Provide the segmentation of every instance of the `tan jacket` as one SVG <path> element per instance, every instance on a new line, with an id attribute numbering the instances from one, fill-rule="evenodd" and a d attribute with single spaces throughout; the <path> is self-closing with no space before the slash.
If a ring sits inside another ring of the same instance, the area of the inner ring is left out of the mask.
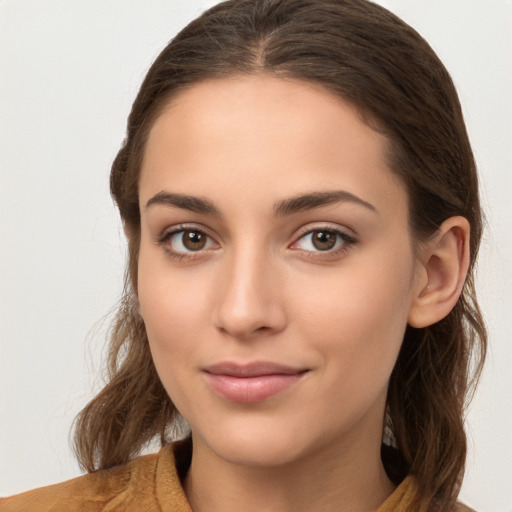
<path id="1" fill-rule="evenodd" d="M 172 444 L 163 448 L 156 454 L 140 456 L 128 464 L 88 474 L 57 484 L 36 489 L 6 498 L 0 499 L 0 512 L 192 512 L 183 490 L 177 471 Z M 409 505 L 414 495 L 415 486 L 413 477 L 407 477 L 387 500 L 375 512 L 410 512 Z M 460 507 L 457 512 L 470 511 L 465 507 Z"/>

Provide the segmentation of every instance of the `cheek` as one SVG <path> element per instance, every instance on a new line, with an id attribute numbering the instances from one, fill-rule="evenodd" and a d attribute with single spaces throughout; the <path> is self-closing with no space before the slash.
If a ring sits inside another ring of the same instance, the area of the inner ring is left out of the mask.
<path id="1" fill-rule="evenodd" d="M 323 355 L 326 368 L 331 371 L 333 381 L 341 379 L 349 386 L 357 386 L 360 380 L 369 379 L 378 381 L 382 384 L 386 383 L 395 363 L 404 336 L 410 304 L 412 280 L 412 260 L 406 257 L 399 258 L 395 256 L 392 261 L 381 260 L 377 266 L 374 258 L 363 264 L 342 270 L 335 276 L 326 277 L 325 282 L 320 282 L 306 294 L 297 295 L 304 320 L 302 330 Z"/>
<path id="2" fill-rule="evenodd" d="M 138 283 L 139 302 L 146 329 L 153 358 L 159 374 L 164 384 L 183 368 L 183 363 L 191 360 L 199 345 L 206 327 L 205 320 L 207 316 L 206 295 L 205 288 L 208 284 L 194 273 L 174 272 L 169 267 L 169 262 L 160 264 L 157 258 L 151 258 L 142 249 L 139 258 Z"/>
<path id="3" fill-rule="evenodd" d="M 159 378 L 173 403 L 185 418 L 193 417 L 190 411 L 201 410 L 200 398 L 202 389 L 197 379 L 191 378 L 191 370 L 197 367 L 197 354 L 201 349 L 201 340 L 206 337 L 204 321 L 205 315 L 204 307 L 200 302 L 202 295 L 194 284 L 189 282 L 182 282 L 174 277 L 155 275 L 154 267 L 141 265 L 139 267 L 139 300 L 148 337 L 150 350 Z"/>

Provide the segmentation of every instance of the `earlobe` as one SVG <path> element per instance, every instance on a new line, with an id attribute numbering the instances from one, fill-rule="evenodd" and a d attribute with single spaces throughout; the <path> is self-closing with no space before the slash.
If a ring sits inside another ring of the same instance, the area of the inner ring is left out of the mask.
<path id="1" fill-rule="evenodd" d="M 425 246 L 421 251 L 422 271 L 424 277 L 419 286 L 410 309 L 408 320 L 409 325 L 416 328 L 422 328 L 433 324 L 446 317 L 456 304 L 461 293 L 468 270 L 470 261 L 469 252 L 470 227 L 468 221 L 463 217 L 458 216 L 449 218 L 443 223 L 434 237 Z"/>

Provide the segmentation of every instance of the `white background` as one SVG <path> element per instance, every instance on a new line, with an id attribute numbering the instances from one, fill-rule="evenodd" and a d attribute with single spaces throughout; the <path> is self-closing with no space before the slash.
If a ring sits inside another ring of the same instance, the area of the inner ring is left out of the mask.
<path id="1" fill-rule="evenodd" d="M 153 59 L 178 29 L 215 2 L 196 0 L 0 0 L 0 475 L 0 495 L 7 495 L 77 476 L 79 472 L 68 446 L 68 434 L 72 419 L 100 386 L 99 374 L 105 322 L 101 320 L 120 296 L 124 263 L 124 243 L 117 214 L 108 193 L 108 170 L 123 137 L 126 117 L 141 80 Z M 512 1 L 508 0 L 380 0 L 385 5 L 419 30 L 430 42 L 450 70 L 459 91 L 482 179 L 482 190 L 489 226 L 484 244 L 479 273 L 481 300 L 490 329 L 490 354 L 481 385 L 467 420 L 471 450 L 461 498 L 480 512 L 512 512 L 512 325 Z"/>

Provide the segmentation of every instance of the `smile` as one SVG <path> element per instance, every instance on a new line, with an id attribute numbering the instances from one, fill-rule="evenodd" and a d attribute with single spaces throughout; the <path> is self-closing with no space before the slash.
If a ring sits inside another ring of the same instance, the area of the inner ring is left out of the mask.
<path id="1" fill-rule="evenodd" d="M 205 368 L 203 372 L 205 379 L 213 391 L 229 401 L 241 403 L 254 403 L 261 402 L 287 389 L 302 379 L 309 370 L 289 367 L 273 363 L 259 362 L 247 365 L 240 365 L 233 363 L 221 363 Z"/>

